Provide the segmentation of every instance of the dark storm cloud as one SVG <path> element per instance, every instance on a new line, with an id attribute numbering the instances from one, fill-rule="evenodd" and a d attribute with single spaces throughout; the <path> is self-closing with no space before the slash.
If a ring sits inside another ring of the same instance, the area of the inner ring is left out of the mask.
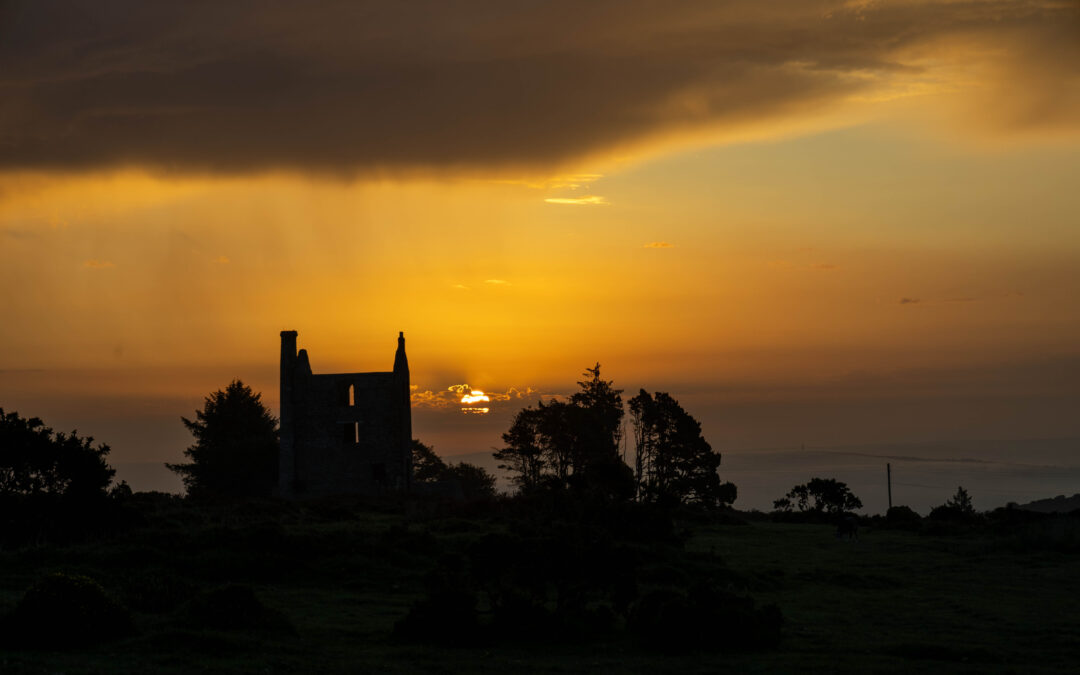
<path id="1" fill-rule="evenodd" d="M 1017 59 L 1058 64 L 1038 71 L 1040 92 L 1057 85 L 1059 72 L 1076 77 L 1076 3 L 999 1 L 909 3 L 821 2 L 716 2 L 475 0 L 464 2 L 273 1 L 199 2 L 0 0 L 0 167 L 65 169 L 132 164 L 187 170 L 245 171 L 272 168 L 341 171 L 422 168 L 548 166 L 660 134 L 797 113 L 856 91 L 878 78 L 916 70 L 903 56 L 905 50 L 955 36 L 1032 46 L 1017 52 Z M 1038 109 L 1013 107 L 1009 114 L 1029 121 Z"/>

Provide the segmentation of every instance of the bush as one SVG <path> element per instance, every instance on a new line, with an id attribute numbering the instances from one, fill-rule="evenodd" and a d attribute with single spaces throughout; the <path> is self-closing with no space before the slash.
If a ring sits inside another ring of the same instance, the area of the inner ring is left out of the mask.
<path id="1" fill-rule="evenodd" d="M 475 593 L 468 590 L 456 590 L 446 589 L 432 593 L 412 606 L 407 616 L 396 623 L 394 627 L 394 636 L 401 641 L 439 644 L 449 646 L 473 645 L 477 641 L 479 634 Z"/>
<path id="2" fill-rule="evenodd" d="M 1035 512 L 1014 508 L 1000 508 L 987 514 L 994 537 L 993 545 L 994 549 L 1004 549 L 1024 552 L 1046 550 L 1062 553 L 1080 553 L 1080 512 L 1074 512 L 1067 515 Z"/>
<path id="3" fill-rule="evenodd" d="M 457 646 L 475 644 L 479 639 L 479 629 L 476 592 L 470 573 L 468 561 L 464 556 L 449 553 L 438 557 L 433 567 L 423 580 L 428 594 L 412 606 L 408 614 L 394 625 L 394 638 L 403 641 Z"/>
<path id="4" fill-rule="evenodd" d="M 548 644 L 561 637 L 562 628 L 557 617 L 533 597 L 527 594 L 510 594 L 503 595 L 498 606 L 493 609 L 492 633 L 499 641 L 543 643 Z"/>
<path id="5" fill-rule="evenodd" d="M 685 594 L 672 590 L 658 590 L 645 595 L 634 607 L 629 620 L 629 629 L 641 646 L 669 653 L 697 650 L 747 650 L 771 647 L 778 643 L 783 619 L 779 609 L 774 605 L 756 609 L 753 599 L 720 591 L 704 586 L 697 586 Z"/>
<path id="6" fill-rule="evenodd" d="M 267 608 L 248 586 L 233 584 L 206 592 L 192 600 L 184 612 L 185 618 L 200 627 L 222 630 L 250 630 L 291 634 L 295 634 L 295 629 L 286 617 L 280 612 Z"/>
<path id="7" fill-rule="evenodd" d="M 128 635 L 133 632 L 133 625 L 128 611 L 107 595 L 99 583 L 85 576 L 54 573 L 44 577 L 28 589 L 17 605 L 11 617 L 10 636 L 18 644 L 45 649 L 65 649 L 89 646 Z"/>
<path id="8" fill-rule="evenodd" d="M 976 520 L 976 515 L 965 512 L 955 506 L 947 504 L 943 504 L 932 509 L 927 517 L 932 521 L 955 523 L 968 523 Z"/>
<path id="9" fill-rule="evenodd" d="M 917 512 L 906 506 L 895 506 L 889 508 L 886 514 L 885 521 L 885 526 L 892 529 L 911 530 L 918 530 L 921 524 L 922 519 Z"/>
<path id="10" fill-rule="evenodd" d="M 123 596 L 128 606 L 138 611 L 153 613 L 167 613 L 180 606 L 192 596 L 194 589 L 193 584 L 174 574 L 162 570 L 139 572 L 128 577 L 124 585 Z"/>

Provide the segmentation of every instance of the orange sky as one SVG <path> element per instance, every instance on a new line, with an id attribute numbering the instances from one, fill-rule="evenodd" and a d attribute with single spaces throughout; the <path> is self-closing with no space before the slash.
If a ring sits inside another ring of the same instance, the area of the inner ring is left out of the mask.
<path id="1" fill-rule="evenodd" d="M 117 462 L 177 460 L 187 440 L 178 419 L 235 376 L 253 383 L 275 407 L 278 331 L 296 328 L 317 372 L 390 369 L 396 331 L 405 330 L 417 395 L 464 383 L 489 391 L 568 392 L 584 367 L 598 360 L 620 387 L 670 390 L 705 422 L 706 436 L 721 450 L 785 443 L 1079 436 L 1080 384 L 1080 10 L 1070 2 L 799 2 L 768 10 L 754 2 L 667 4 L 635 1 L 545 7 L 483 2 L 451 16 L 442 3 L 325 3 L 326 15 L 289 1 L 209 9 L 13 3 L 0 17 L 0 406 L 109 441 Z M 499 414 L 480 420 L 418 405 L 414 430 L 448 454 L 479 452 L 498 444 L 507 414 L 536 396 L 494 402 Z"/>

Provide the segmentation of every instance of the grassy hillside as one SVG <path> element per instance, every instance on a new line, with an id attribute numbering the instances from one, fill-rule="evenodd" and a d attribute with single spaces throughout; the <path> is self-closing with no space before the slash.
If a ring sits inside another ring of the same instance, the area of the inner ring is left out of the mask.
<path id="1" fill-rule="evenodd" d="M 51 572 L 90 576 L 131 612 L 136 632 L 90 647 L 58 649 L 45 634 L 42 647 L 31 649 L 10 639 L 0 656 L 3 673 L 177 673 L 204 670 L 228 673 L 337 672 L 764 672 L 1074 672 L 1080 660 L 1080 615 L 1074 608 L 1080 593 L 1078 557 L 1053 544 L 1076 534 L 1074 521 L 1066 532 L 925 534 L 862 528 L 859 541 L 838 540 L 830 526 L 757 521 L 728 525 L 706 516 L 675 521 L 676 537 L 659 544 L 631 536 L 613 549 L 637 558 L 637 584 L 644 589 L 685 587 L 691 577 L 780 608 L 784 617 L 781 643 L 773 649 L 676 652 L 657 651 L 620 626 L 586 640 L 491 640 L 465 647 L 410 643 L 394 638 L 394 626 L 424 594 L 433 574 L 479 544 L 535 527 L 516 513 L 495 509 L 480 513 L 450 512 L 434 504 L 374 508 L 353 503 L 298 505 L 271 502 L 210 508 L 160 500 L 142 505 L 146 522 L 106 541 L 63 546 L 41 546 L 0 553 L 0 613 L 11 614 L 27 588 Z"/>

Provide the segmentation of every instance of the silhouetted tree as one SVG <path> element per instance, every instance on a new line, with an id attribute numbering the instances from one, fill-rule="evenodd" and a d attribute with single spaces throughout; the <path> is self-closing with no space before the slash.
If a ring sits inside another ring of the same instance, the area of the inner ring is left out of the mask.
<path id="1" fill-rule="evenodd" d="M 464 498 L 468 501 L 491 498 L 495 496 L 496 477 L 481 467 L 470 463 L 461 462 L 456 464 L 451 464 L 448 468 L 448 475 L 460 484 Z"/>
<path id="2" fill-rule="evenodd" d="M 957 493 L 944 504 L 933 508 L 928 516 L 935 520 L 965 520 L 972 519 L 976 514 L 971 497 L 965 488 L 961 486 L 957 489 Z"/>
<path id="3" fill-rule="evenodd" d="M 425 444 L 417 439 L 413 439 L 412 453 L 413 463 L 413 478 L 415 482 L 426 483 L 445 481 L 455 482 L 461 489 L 463 498 L 469 501 L 494 497 L 495 493 L 496 478 L 482 467 L 464 462 L 449 465 L 435 453 L 433 447 Z"/>
<path id="4" fill-rule="evenodd" d="M 412 440 L 412 456 L 413 480 L 417 482 L 430 482 L 444 479 L 449 468 L 445 462 L 435 453 L 433 447 L 425 444 L 417 439 Z"/>
<path id="5" fill-rule="evenodd" d="M 536 408 L 524 408 L 516 414 L 509 430 L 501 436 L 506 447 L 492 454 L 500 463 L 499 468 L 510 472 L 512 482 L 522 491 L 527 492 L 539 486 L 545 473 L 546 458 L 544 445 L 546 441 L 541 434 L 540 428 L 545 416 L 545 406 L 541 401 Z"/>
<path id="6" fill-rule="evenodd" d="M 602 380 L 600 373 L 600 364 L 596 363 L 593 368 L 587 368 L 584 374 L 589 378 L 577 383 L 581 389 L 570 397 L 569 404 L 579 411 L 579 416 L 576 442 L 577 446 L 574 461 L 576 471 L 587 469 L 591 463 L 607 463 L 611 458 L 618 457 L 622 431 L 621 425 L 624 414 L 621 396 L 622 390 L 614 389 L 612 381 Z"/>
<path id="7" fill-rule="evenodd" d="M 623 410 L 620 392 L 600 376 L 600 364 L 585 372 L 590 378 L 578 383 L 581 389 L 566 401 L 539 402 L 536 408 L 527 408 L 518 412 L 510 428 L 503 436 L 505 447 L 493 454 L 501 462 L 500 467 L 511 472 L 514 483 L 525 492 L 543 484 L 597 494 L 606 498 L 627 499 L 633 495 L 633 476 L 619 453 Z"/>
<path id="8" fill-rule="evenodd" d="M 568 417 L 574 424 L 575 449 L 573 453 L 573 474 L 570 481 L 578 490 L 593 493 L 604 498 L 625 501 L 633 498 L 635 489 L 633 476 L 620 451 L 624 411 L 621 396 L 622 390 L 614 389 L 613 382 L 602 379 L 598 361 L 594 367 L 585 369 L 586 379 L 577 383 L 581 389 L 570 397 L 571 413 Z"/>
<path id="9" fill-rule="evenodd" d="M 968 492 L 961 486 L 959 486 L 956 494 L 947 501 L 945 505 L 954 509 L 960 513 L 966 515 L 973 515 L 975 511 L 972 500 Z"/>
<path id="10" fill-rule="evenodd" d="M 629 401 L 635 436 L 635 474 L 639 500 L 651 502 L 670 502 L 693 503 L 712 506 L 732 503 L 738 494 L 733 483 L 721 483 L 718 474 L 721 457 L 702 436 L 700 423 L 683 409 L 676 400 L 667 393 L 657 392 L 654 397 L 642 388 L 638 395 Z"/>
<path id="11" fill-rule="evenodd" d="M 105 461 L 110 449 L 106 444 L 93 445 L 93 437 L 79 437 L 75 431 L 69 434 L 55 433 L 38 418 L 22 418 L 16 412 L 6 413 L 0 408 L 0 494 L 13 495 L 29 495 L 48 494 L 76 498 L 104 496 L 115 472 Z"/>
<path id="12" fill-rule="evenodd" d="M 845 483 L 832 479 L 813 478 L 806 484 L 796 485 L 784 498 L 774 501 L 774 508 L 783 511 L 791 511 L 794 505 L 800 511 L 808 511 L 834 513 L 840 513 L 857 509 L 862 507 L 862 501 L 853 494 Z"/>
<path id="13" fill-rule="evenodd" d="M 196 420 L 181 418 L 185 426 L 195 436 L 196 443 L 183 452 L 192 462 L 185 464 L 166 464 L 168 468 L 180 475 L 190 496 L 203 498 L 270 496 L 277 482 L 278 444 L 277 421 L 261 401 L 261 396 L 239 380 L 235 380 L 224 389 L 214 392 L 205 398 L 203 409 L 196 412 Z"/>

